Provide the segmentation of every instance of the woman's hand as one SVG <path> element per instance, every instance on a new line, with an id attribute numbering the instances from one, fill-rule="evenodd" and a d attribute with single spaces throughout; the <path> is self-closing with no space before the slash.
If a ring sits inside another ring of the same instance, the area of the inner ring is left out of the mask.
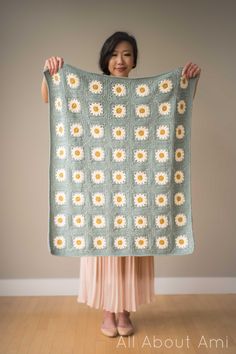
<path id="1" fill-rule="evenodd" d="M 184 76 L 188 79 L 195 78 L 193 77 L 200 76 L 201 71 L 200 67 L 196 64 L 191 63 L 193 62 L 188 62 L 184 67 L 182 73 L 183 77 Z"/>
<path id="2" fill-rule="evenodd" d="M 64 59 L 61 57 L 52 56 L 45 61 L 44 70 L 48 69 L 50 74 L 50 75 L 54 75 L 63 65 L 64 63 Z"/>

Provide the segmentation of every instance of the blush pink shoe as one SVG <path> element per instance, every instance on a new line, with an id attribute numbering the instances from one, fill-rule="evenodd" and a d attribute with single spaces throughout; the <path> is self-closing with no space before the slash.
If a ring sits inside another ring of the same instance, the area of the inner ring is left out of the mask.
<path id="1" fill-rule="evenodd" d="M 128 336 L 134 333 L 134 328 L 131 321 L 129 317 L 130 313 L 128 311 L 124 311 L 126 314 L 129 321 L 129 325 L 127 326 L 128 325 L 124 325 L 120 323 L 119 322 L 119 314 L 117 317 L 118 325 L 117 323 L 117 328 L 119 335 L 124 336 Z"/>

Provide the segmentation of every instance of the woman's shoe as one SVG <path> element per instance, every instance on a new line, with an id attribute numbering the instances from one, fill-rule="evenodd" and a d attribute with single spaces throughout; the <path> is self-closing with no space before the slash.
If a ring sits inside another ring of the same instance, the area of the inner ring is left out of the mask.
<path id="1" fill-rule="evenodd" d="M 123 312 L 127 313 L 129 319 L 129 323 L 128 327 L 126 324 L 125 326 L 120 324 L 119 323 L 119 314 L 118 317 L 117 321 L 118 325 L 117 323 L 117 328 L 119 335 L 124 336 L 128 336 L 134 333 L 134 329 L 130 319 L 129 316 L 129 312 L 125 311 Z"/>
<path id="2" fill-rule="evenodd" d="M 115 324 L 114 328 L 113 326 L 109 327 L 110 326 L 106 327 L 104 324 L 105 322 L 105 318 L 104 316 L 103 322 L 101 326 L 101 332 L 105 335 L 109 337 L 114 337 L 118 335 L 118 332 L 116 326 L 115 314 L 113 312 L 112 316 L 111 313 L 108 311 L 104 310 L 104 315 L 105 317 L 108 313 L 109 317 L 111 315 L 113 319 L 113 323 Z"/>
<path id="3" fill-rule="evenodd" d="M 116 337 L 118 335 L 118 331 L 116 327 L 112 328 L 103 328 L 101 325 L 101 332 L 105 335 L 109 337 Z"/>

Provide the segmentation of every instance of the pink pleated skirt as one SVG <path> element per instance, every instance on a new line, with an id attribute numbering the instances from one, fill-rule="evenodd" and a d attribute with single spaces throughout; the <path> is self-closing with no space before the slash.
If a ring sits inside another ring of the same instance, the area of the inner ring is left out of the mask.
<path id="1" fill-rule="evenodd" d="M 129 311 L 136 311 L 141 304 L 147 304 L 152 302 L 155 296 L 154 287 L 154 256 L 90 256 L 80 258 L 80 287 L 77 302 L 84 303 L 93 308 L 102 309 L 116 313 L 124 310 Z"/>

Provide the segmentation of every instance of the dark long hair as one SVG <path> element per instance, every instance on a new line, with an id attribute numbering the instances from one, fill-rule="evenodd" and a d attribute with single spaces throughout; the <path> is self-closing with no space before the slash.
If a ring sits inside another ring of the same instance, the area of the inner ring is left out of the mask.
<path id="1" fill-rule="evenodd" d="M 108 69 L 108 64 L 113 52 L 115 48 L 120 42 L 125 41 L 129 42 L 131 45 L 133 49 L 134 63 L 134 67 L 136 67 L 137 61 L 138 51 L 136 39 L 135 40 L 134 36 L 130 35 L 126 32 L 119 31 L 114 33 L 108 38 L 107 38 L 102 47 L 100 53 L 99 66 L 105 75 L 110 75 L 110 73 Z"/>

